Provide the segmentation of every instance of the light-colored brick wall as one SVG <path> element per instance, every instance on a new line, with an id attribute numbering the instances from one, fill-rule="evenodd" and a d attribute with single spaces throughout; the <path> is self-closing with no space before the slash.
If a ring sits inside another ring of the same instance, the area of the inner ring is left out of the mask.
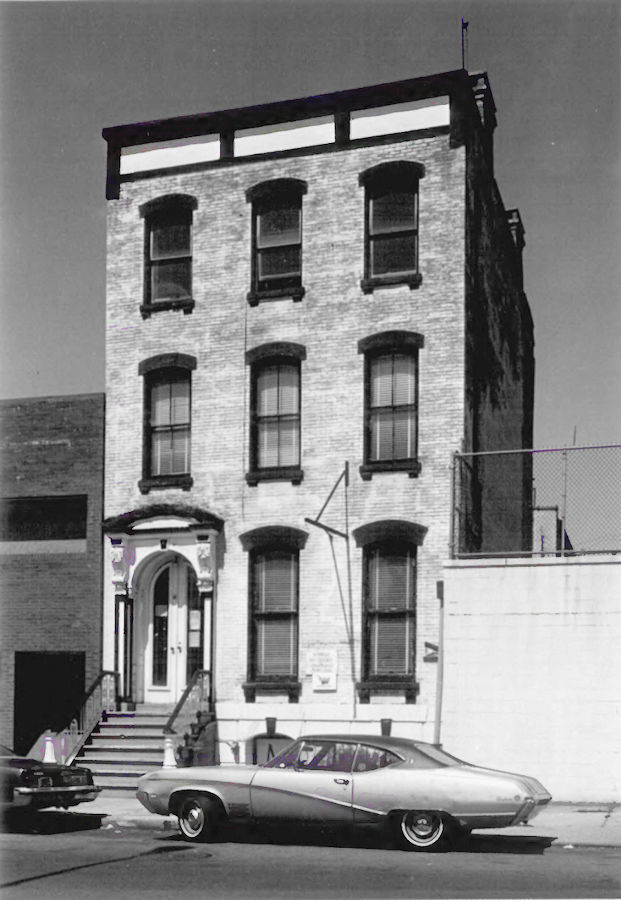
<path id="1" fill-rule="evenodd" d="M 621 566 L 613 557 L 575 557 L 566 559 L 454 562 L 445 567 L 445 654 L 442 741 L 447 750 L 470 762 L 533 775 L 542 781 L 557 801 L 619 802 L 621 798 L 621 705 L 618 698 L 621 681 Z"/>
<path id="2" fill-rule="evenodd" d="M 404 518 L 430 529 L 419 552 L 417 674 L 421 687 L 417 705 L 405 705 L 403 695 L 376 697 L 359 714 L 373 713 L 374 731 L 381 715 L 400 717 L 404 726 L 393 731 L 431 737 L 436 666 L 422 661 L 425 640 L 437 641 L 438 619 L 436 584 L 449 539 L 450 453 L 461 446 L 464 417 L 464 206 L 465 150 L 450 148 L 448 135 L 443 135 L 329 152 L 299 154 L 285 159 L 247 160 L 180 174 L 161 175 L 122 185 L 121 198 L 108 204 L 106 517 L 154 502 L 184 501 L 207 507 L 226 520 L 217 586 L 216 682 L 220 721 L 230 720 L 230 737 L 240 734 L 236 719 L 278 714 L 319 722 L 318 707 L 328 719 L 351 721 L 353 692 L 345 620 L 348 614 L 346 549 L 338 537 L 334 545 L 347 610 L 343 611 L 328 535 L 304 523 L 305 516 L 316 517 L 347 459 L 352 477 L 348 495 L 350 530 L 376 519 Z M 303 688 L 298 709 L 283 697 L 257 697 L 256 704 L 244 704 L 241 684 L 246 678 L 248 585 L 247 558 L 238 536 L 250 528 L 280 523 L 306 529 L 310 536 L 300 558 L 300 666 Z M 364 483 L 358 474 L 363 448 L 363 357 L 356 352 L 358 339 L 390 328 L 423 333 L 426 345 L 420 353 L 420 476 L 413 480 L 404 473 L 381 473 Z M 295 341 L 307 347 L 302 367 L 302 484 L 278 482 L 249 487 L 243 478 L 248 467 L 249 376 L 244 351 L 273 340 Z M 395 287 L 364 295 L 359 285 L 363 272 L 364 191 L 358 184 L 358 174 L 376 163 L 401 159 L 423 163 L 427 172 L 420 186 L 420 288 Z M 145 497 L 137 490 L 142 471 L 143 379 L 137 375 L 139 361 L 166 351 L 196 355 L 198 368 L 192 373 L 192 491 L 158 490 Z M 251 211 L 244 194 L 250 186 L 275 177 L 303 178 L 309 185 L 303 201 L 303 282 L 307 292 L 301 303 L 278 299 L 249 308 Z M 143 321 L 139 312 L 143 289 L 143 224 L 138 207 L 146 201 L 175 191 L 195 196 L 193 262 L 194 312 L 160 312 Z M 318 643 L 337 646 L 339 657 L 338 692 L 314 695 L 304 669 L 307 650 Z M 351 570 L 356 678 L 360 678 L 361 554 L 352 541 Z M 322 521 L 345 530 L 343 491 L 339 488 Z"/>

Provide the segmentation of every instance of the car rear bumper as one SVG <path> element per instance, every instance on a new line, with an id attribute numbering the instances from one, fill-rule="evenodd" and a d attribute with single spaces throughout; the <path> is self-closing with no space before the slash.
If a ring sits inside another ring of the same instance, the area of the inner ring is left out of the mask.
<path id="1" fill-rule="evenodd" d="M 93 785 L 80 785 L 76 786 L 50 787 L 25 787 L 20 786 L 13 789 L 13 801 L 10 805 L 16 808 L 43 808 L 51 806 L 67 807 L 94 800 L 103 788 Z"/>

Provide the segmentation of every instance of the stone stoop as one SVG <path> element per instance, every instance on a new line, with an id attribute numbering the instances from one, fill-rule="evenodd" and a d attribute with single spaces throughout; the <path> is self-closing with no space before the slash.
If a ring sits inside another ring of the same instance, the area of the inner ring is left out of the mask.
<path id="1" fill-rule="evenodd" d="M 86 766 L 92 770 L 94 783 L 103 788 L 102 795 L 125 795 L 136 792 L 138 778 L 148 771 L 163 766 L 165 740 L 164 727 L 173 708 L 137 704 L 136 711 L 107 712 L 105 721 L 101 721 L 76 758 L 76 764 Z"/>

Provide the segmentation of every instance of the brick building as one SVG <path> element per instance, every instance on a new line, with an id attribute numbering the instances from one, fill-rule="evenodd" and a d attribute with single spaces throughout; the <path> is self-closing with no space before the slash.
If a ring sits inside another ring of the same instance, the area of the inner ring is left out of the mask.
<path id="1" fill-rule="evenodd" d="M 104 395 L 98 394 L 12 400 L 0 402 L 0 430 L 2 445 L 0 541 L 2 602 L 0 653 L 0 728 L 7 744 L 13 742 L 18 752 L 27 752 L 44 729 L 61 729 L 81 704 L 84 692 L 101 670 L 102 603 L 101 599 Z"/>
<path id="2" fill-rule="evenodd" d="M 510 515 L 497 513 L 497 501 L 507 484 L 481 469 L 462 482 L 460 498 L 452 498 L 451 453 L 532 446 L 533 328 L 522 280 L 523 231 L 518 211 L 505 209 L 493 175 L 495 108 L 487 77 L 459 71 L 295 101 L 104 129 L 108 150 L 107 354 L 104 543 L 103 667 L 120 671 L 120 694 L 128 701 L 172 710 L 197 671 L 208 673 L 210 701 L 217 718 L 221 757 L 262 758 L 265 734 L 295 737 L 304 730 L 347 729 L 434 739 L 439 627 L 437 585 L 450 546 L 452 502 L 469 507 L 474 546 L 491 527 L 531 540 L 528 471 L 512 473 L 522 498 Z"/>

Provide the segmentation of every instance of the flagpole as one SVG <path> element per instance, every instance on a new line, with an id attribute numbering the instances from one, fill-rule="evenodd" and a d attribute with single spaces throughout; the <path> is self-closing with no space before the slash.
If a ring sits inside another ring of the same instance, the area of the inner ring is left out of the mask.
<path id="1" fill-rule="evenodd" d="M 468 30 L 469 22 L 464 21 L 462 16 L 461 23 L 461 42 L 462 64 L 462 69 L 466 69 L 466 42 L 465 37 Z"/>

